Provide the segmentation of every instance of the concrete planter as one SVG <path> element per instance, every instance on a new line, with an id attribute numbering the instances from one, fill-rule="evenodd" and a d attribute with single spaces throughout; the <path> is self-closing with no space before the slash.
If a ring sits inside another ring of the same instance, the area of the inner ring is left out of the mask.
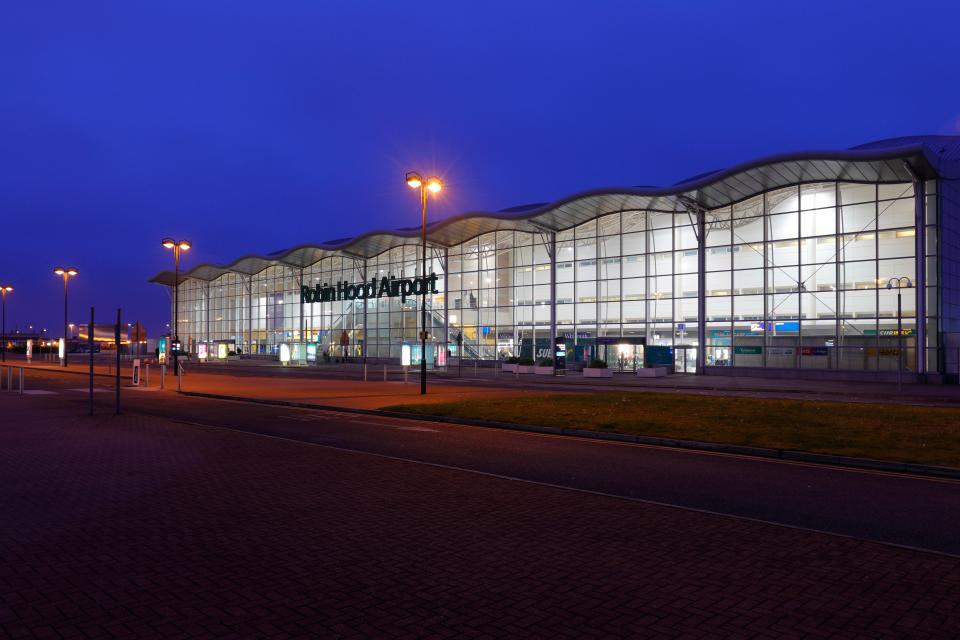
<path id="1" fill-rule="evenodd" d="M 517 372 L 520 374 L 530 374 L 534 372 L 534 366 L 530 365 L 517 365 Z"/>
<path id="2" fill-rule="evenodd" d="M 639 377 L 663 377 L 667 375 L 667 371 L 666 367 L 649 367 L 637 369 L 636 374 Z"/>
<path id="3" fill-rule="evenodd" d="M 534 374 L 539 375 L 553 375 L 554 371 L 554 367 L 550 366 L 534 366 Z"/>
<path id="4" fill-rule="evenodd" d="M 504 363 L 502 366 L 502 371 L 510 373 L 516 373 L 519 365 L 513 364 Z"/>
<path id="5" fill-rule="evenodd" d="M 599 368 L 595 368 L 585 367 L 583 370 L 583 376 L 589 378 L 612 378 L 613 373 L 611 369 Z"/>

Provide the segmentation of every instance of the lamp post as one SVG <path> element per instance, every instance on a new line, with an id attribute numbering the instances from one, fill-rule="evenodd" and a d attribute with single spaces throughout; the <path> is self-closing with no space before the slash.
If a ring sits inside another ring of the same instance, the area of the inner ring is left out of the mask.
<path id="1" fill-rule="evenodd" d="M 57 267 L 54 271 L 55 274 L 62 277 L 64 293 L 64 311 L 63 334 L 64 346 L 63 361 L 62 363 L 65 368 L 68 363 L 67 347 L 68 333 L 68 328 L 67 315 L 68 311 L 67 296 L 67 286 L 69 278 L 78 275 L 78 271 L 74 268 L 69 268 Z"/>
<path id="2" fill-rule="evenodd" d="M 888 290 L 896 288 L 897 294 L 897 313 L 898 361 L 898 390 L 902 390 L 903 349 L 902 344 L 902 303 L 901 292 L 902 288 L 913 288 L 913 284 L 909 277 L 903 276 L 904 277 L 890 278 L 885 286 Z"/>
<path id="3" fill-rule="evenodd" d="M 178 326 L 179 322 L 178 315 L 179 270 L 180 252 L 188 250 L 192 247 L 191 243 L 185 240 L 176 241 L 169 237 L 162 240 L 162 246 L 168 249 L 172 249 L 174 253 L 175 270 L 174 293 L 174 317 L 173 321 L 174 325 L 171 338 L 171 353 L 173 361 L 175 376 L 178 372 L 177 368 L 179 349 Z"/>
<path id="4" fill-rule="evenodd" d="M 2 296 L 2 329 L 0 329 L 0 333 L 2 333 L 2 346 L 0 346 L 0 357 L 4 363 L 5 361 L 6 344 L 7 340 L 5 325 L 5 303 L 7 294 L 13 291 L 15 289 L 10 285 L 0 285 L 0 296 Z"/>
<path id="5" fill-rule="evenodd" d="M 410 188 L 419 189 L 421 204 L 421 218 L 422 262 L 421 275 L 422 279 L 421 324 L 421 364 L 420 368 L 421 390 L 421 395 L 426 394 L 426 359 L 427 313 L 426 308 L 427 290 L 426 257 L 427 253 L 426 234 L 426 220 L 427 192 L 438 194 L 443 188 L 443 182 L 438 177 L 427 177 L 426 182 L 418 172 L 412 171 L 405 174 L 406 182 Z"/>

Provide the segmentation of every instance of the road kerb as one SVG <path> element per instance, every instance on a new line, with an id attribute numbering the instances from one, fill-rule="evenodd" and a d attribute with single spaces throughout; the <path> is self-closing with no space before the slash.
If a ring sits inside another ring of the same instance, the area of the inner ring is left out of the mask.
<path id="1" fill-rule="evenodd" d="M 521 424 L 382 410 L 357 408 L 273 399 L 256 398 L 190 391 L 179 391 L 181 395 L 195 397 L 327 411 L 349 414 L 370 415 L 433 422 L 566 436 L 615 442 L 623 442 L 674 448 L 812 463 L 823 465 L 953 479 L 960 479 L 960 469 L 911 463 L 822 454 L 793 450 L 788 450 L 689 440 L 625 434 L 588 430 Z"/>

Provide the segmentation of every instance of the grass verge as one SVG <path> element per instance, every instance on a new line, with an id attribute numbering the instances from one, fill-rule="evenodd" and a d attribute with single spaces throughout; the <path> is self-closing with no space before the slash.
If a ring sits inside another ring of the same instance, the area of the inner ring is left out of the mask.
<path id="1" fill-rule="evenodd" d="M 960 468 L 960 410 L 955 409 L 884 404 L 870 404 L 668 394 L 611 392 L 596 394 L 533 395 L 517 398 L 476 400 L 434 404 L 406 404 L 387 407 L 382 409 L 419 414 L 651 436 L 889 460 Z"/>

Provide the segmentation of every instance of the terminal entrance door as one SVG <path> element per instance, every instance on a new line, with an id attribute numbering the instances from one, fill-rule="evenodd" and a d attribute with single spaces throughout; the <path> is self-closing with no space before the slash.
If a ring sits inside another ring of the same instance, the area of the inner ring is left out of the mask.
<path id="1" fill-rule="evenodd" d="M 690 345 L 679 345 L 675 347 L 675 355 L 674 368 L 676 373 L 696 373 L 697 357 L 697 347 Z"/>
<path id="2" fill-rule="evenodd" d="M 598 345 L 600 352 L 600 358 L 606 362 L 609 369 L 621 372 L 634 372 L 638 369 L 644 367 L 644 359 L 645 339 L 641 337 L 602 337 L 598 339 Z"/>

